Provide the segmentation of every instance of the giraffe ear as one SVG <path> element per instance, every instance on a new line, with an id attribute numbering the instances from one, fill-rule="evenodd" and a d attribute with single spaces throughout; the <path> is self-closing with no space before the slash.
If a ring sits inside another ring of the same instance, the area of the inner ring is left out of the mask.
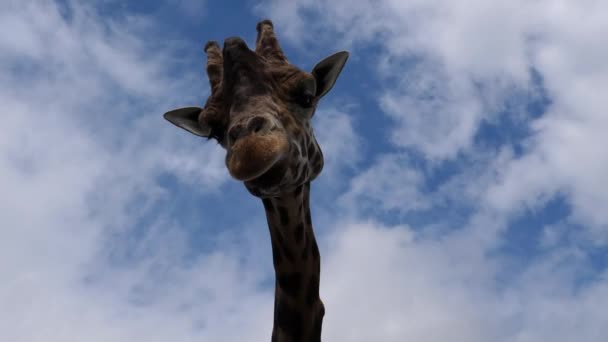
<path id="1" fill-rule="evenodd" d="M 325 58 L 314 67 L 312 73 L 316 80 L 317 88 L 316 97 L 320 98 L 330 91 L 334 85 L 348 58 L 349 54 L 347 51 L 342 51 Z"/>
<path id="2" fill-rule="evenodd" d="M 203 127 L 199 123 L 198 119 L 202 109 L 198 107 L 185 107 L 170 111 L 164 114 L 164 118 L 176 126 L 181 128 L 193 134 L 203 137 L 208 137 L 211 131 L 209 127 Z"/>

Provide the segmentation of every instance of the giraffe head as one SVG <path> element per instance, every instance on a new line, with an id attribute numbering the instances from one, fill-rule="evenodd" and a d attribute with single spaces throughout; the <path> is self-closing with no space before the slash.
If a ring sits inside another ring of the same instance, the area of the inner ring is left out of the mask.
<path id="1" fill-rule="evenodd" d="M 318 176 L 323 166 L 323 157 L 314 135 L 310 122 L 319 101 L 334 85 L 348 57 L 348 52 L 339 52 L 324 59 L 315 66 L 311 72 L 306 72 L 288 62 L 276 38 L 271 21 L 265 20 L 257 24 L 256 50 L 252 51 L 242 39 L 235 37 L 225 39 L 223 49 L 213 40 L 204 45 L 207 56 L 207 71 L 211 87 L 211 94 L 203 108 L 193 107 L 182 108 L 168 112 L 163 116 L 170 122 L 196 135 L 217 140 L 226 150 L 226 165 L 232 177 L 243 182 L 254 196 L 268 197 L 292 190 Z"/>

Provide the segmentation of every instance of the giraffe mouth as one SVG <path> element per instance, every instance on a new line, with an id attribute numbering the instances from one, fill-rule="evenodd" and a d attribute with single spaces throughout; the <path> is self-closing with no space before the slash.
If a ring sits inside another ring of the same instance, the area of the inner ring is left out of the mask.
<path id="1" fill-rule="evenodd" d="M 251 181 L 263 175 L 273 167 L 280 160 L 285 156 L 288 150 L 288 142 L 284 134 L 276 132 L 262 135 L 253 134 L 243 137 L 236 141 L 227 154 L 226 161 L 227 167 L 232 177 L 241 181 Z"/>

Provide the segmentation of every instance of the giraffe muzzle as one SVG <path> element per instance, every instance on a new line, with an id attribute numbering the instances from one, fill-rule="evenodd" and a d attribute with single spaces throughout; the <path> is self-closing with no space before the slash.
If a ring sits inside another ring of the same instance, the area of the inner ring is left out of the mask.
<path id="1" fill-rule="evenodd" d="M 289 144 L 285 134 L 279 131 L 274 131 L 263 135 L 257 134 L 248 134 L 237 139 L 230 147 L 226 157 L 226 164 L 231 176 L 238 180 L 245 181 L 249 181 L 259 177 L 269 170 L 289 152 Z"/>

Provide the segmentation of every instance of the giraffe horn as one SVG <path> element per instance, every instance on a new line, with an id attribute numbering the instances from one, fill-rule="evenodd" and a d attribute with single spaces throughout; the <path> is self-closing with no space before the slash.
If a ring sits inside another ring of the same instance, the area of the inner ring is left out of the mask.
<path id="1" fill-rule="evenodd" d="M 222 53 L 218 43 L 215 41 L 210 41 L 205 44 L 204 50 L 207 55 L 207 60 L 206 69 L 210 84 L 211 88 L 211 95 L 216 94 L 220 88 L 223 75 L 223 62 Z"/>
<path id="2" fill-rule="evenodd" d="M 276 36 L 274 31 L 273 24 L 270 20 L 266 19 L 259 22 L 256 27 L 257 31 L 256 46 L 256 53 L 270 60 L 277 62 L 287 62 L 287 59 L 281 48 L 278 40 Z"/>

